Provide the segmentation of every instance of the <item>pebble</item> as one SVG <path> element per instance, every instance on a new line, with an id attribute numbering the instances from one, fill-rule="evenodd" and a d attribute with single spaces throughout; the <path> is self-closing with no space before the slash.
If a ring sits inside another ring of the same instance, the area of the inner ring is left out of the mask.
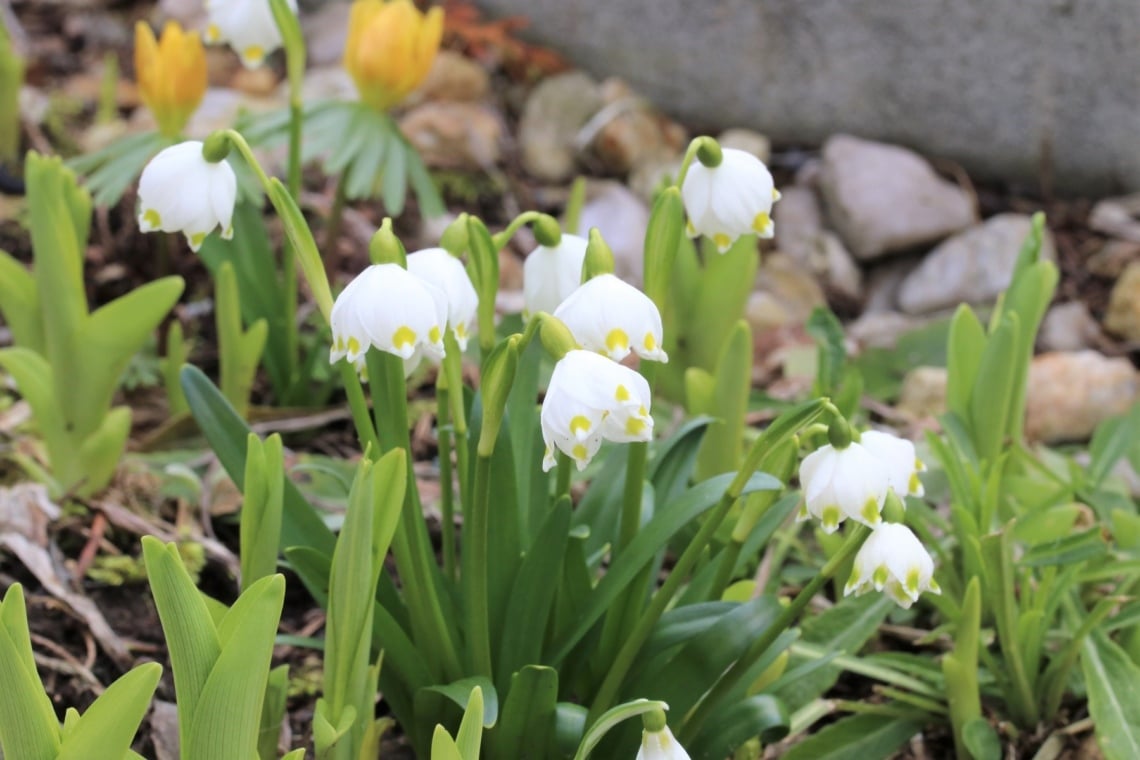
<path id="1" fill-rule="evenodd" d="M 972 198 L 964 190 L 938 176 L 927 161 L 912 151 L 896 146 L 868 141 L 846 135 L 836 135 L 828 139 L 823 148 L 820 186 L 830 227 L 838 232 L 848 248 L 860 261 L 929 244 L 970 226 L 975 220 Z"/>
<path id="2" fill-rule="evenodd" d="M 845 327 L 849 338 L 864 348 L 894 349 L 902 336 L 917 329 L 925 324 L 925 319 L 895 311 L 877 311 L 865 313 Z"/>
<path id="3" fill-rule="evenodd" d="M 1109 358 L 1091 349 L 1072 352 L 1052 352 L 1036 356 L 1030 366 L 1025 433 L 1029 438 L 1047 443 L 1086 440 L 1101 422 L 1126 413 L 1137 398 L 1140 388 L 1136 370 L 1127 358 Z"/>
<path id="4" fill-rule="evenodd" d="M 822 289 L 814 277 L 797 264 L 789 255 L 774 252 L 764 257 L 756 279 L 756 289 L 750 296 L 746 309 L 746 317 L 755 335 L 774 328 L 805 323 L 815 307 L 826 306 L 826 299 Z"/>
<path id="5" fill-rule="evenodd" d="M 863 294 L 863 275 L 854 259 L 837 236 L 823 228 L 822 212 L 815 194 L 810 188 L 793 186 L 784 190 L 781 200 L 773 207 L 778 248 L 789 256 L 802 268 L 813 273 L 828 290 L 843 300 L 854 303 L 860 302 Z"/>
<path id="6" fill-rule="evenodd" d="M 573 71 L 547 78 L 537 85 L 525 103 L 520 120 L 518 136 L 523 166 L 529 174 L 542 181 L 559 182 L 569 179 L 575 171 L 576 139 L 579 130 L 602 107 L 603 101 L 597 83 L 584 72 Z"/>
<path id="7" fill-rule="evenodd" d="M 766 164 L 770 161 L 771 153 L 771 143 L 768 137 L 753 130 L 742 128 L 730 128 L 718 135 L 716 139 L 722 148 L 736 149 L 750 153 Z"/>
<path id="8" fill-rule="evenodd" d="M 986 304 L 994 302 L 999 294 L 1008 287 L 1020 249 L 1031 229 L 1031 218 L 1026 215 L 1007 213 L 988 218 L 983 224 L 951 237 L 925 256 L 920 266 L 903 281 L 898 294 L 899 304 L 904 312 L 915 314 L 926 314 L 956 307 L 960 303 Z M 1051 260 L 1056 258 L 1051 234 L 1046 230 L 1042 245 L 1041 257 Z"/>
<path id="9" fill-rule="evenodd" d="M 1113 287 L 1104 321 L 1105 329 L 1129 341 L 1140 341 L 1140 262 L 1132 262 L 1127 265 Z"/>
<path id="10" fill-rule="evenodd" d="M 1140 259 L 1140 243 L 1124 240 L 1109 240 L 1085 261 L 1085 268 L 1091 273 L 1100 277 L 1117 278 L 1130 262 Z"/>
<path id="11" fill-rule="evenodd" d="M 504 124 L 498 112 L 489 106 L 466 102 L 433 102 L 418 105 L 399 119 L 399 127 L 429 167 L 471 170 L 495 166 L 501 158 Z"/>
<path id="12" fill-rule="evenodd" d="M 490 89 L 489 74 L 483 66 L 461 54 L 450 50 L 440 50 L 428 74 L 417 90 L 410 95 L 410 99 L 461 101 L 477 101 L 485 97 Z"/>
<path id="13" fill-rule="evenodd" d="M 613 180 L 591 182 L 587 189 L 587 200 L 581 210 L 577 235 L 587 236 L 590 229 L 596 227 L 614 254 L 615 274 L 636 285 L 640 285 L 643 279 L 644 253 L 644 240 L 649 220 L 649 208 L 643 200 L 621 183 Z"/>
<path id="14" fill-rule="evenodd" d="M 1130 361 L 1124 358 L 1109 358 L 1091 349 L 1067 352 L 1050 352 L 1035 357 L 1030 365 L 1025 428 L 1027 438 L 1049 444 L 1087 439 L 1101 422 L 1126 413 L 1140 394 L 1140 379 Z M 946 411 L 946 369 L 937 367 L 915 367 L 904 378 L 897 408 L 918 417 L 938 416 Z"/>
<path id="15" fill-rule="evenodd" d="M 1038 347 L 1044 351 L 1076 351 L 1093 346 L 1100 333 L 1100 328 L 1084 303 L 1080 301 L 1072 301 L 1052 306 L 1045 315 L 1037 339 Z"/>

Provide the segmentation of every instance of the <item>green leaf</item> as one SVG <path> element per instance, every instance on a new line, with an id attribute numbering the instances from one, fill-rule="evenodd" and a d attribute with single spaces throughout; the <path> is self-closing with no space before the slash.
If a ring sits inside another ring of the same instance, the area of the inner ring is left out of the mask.
<path id="1" fill-rule="evenodd" d="M 277 178 L 271 178 L 268 193 L 271 202 L 278 213 L 314 299 L 326 322 L 330 319 L 333 302 L 326 272 L 318 248 L 310 230 L 298 206 L 283 184 Z"/>
<path id="2" fill-rule="evenodd" d="M 645 292 L 661 311 L 667 335 L 674 326 L 674 316 L 671 312 L 669 294 L 670 285 L 669 279 L 673 274 L 678 247 L 682 238 L 685 223 L 684 208 L 679 189 L 672 186 L 661 192 L 654 201 L 644 243 Z"/>
<path id="3" fill-rule="evenodd" d="M 275 575 L 258 581 L 240 596 L 218 628 L 221 652 L 202 689 L 183 748 L 187 757 L 216 758 L 220 760 L 246 760 L 256 757 L 262 710 L 275 638 L 283 604 L 285 584 L 283 575 Z"/>
<path id="4" fill-rule="evenodd" d="M 707 428 L 714 420 L 709 416 L 700 416 L 689 420 L 682 425 L 665 441 L 656 442 L 651 449 L 652 458 L 649 464 L 648 479 L 653 486 L 656 499 L 662 503 L 667 503 L 678 497 L 688 485 L 691 479 L 702 438 Z"/>
<path id="5" fill-rule="evenodd" d="M 526 665 L 540 661 L 544 636 L 557 589 L 556 580 L 561 569 L 568 541 L 571 507 L 569 498 L 563 498 L 550 510 L 530 550 L 526 553 L 515 577 L 513 587 L 509 595 L 504 619 L 511 622 L 503 628 L 499 641 L 497 683 L 508 683 L 512 674 Z"/>
<path id="6" fill-rule="evenodd" d="M 740 319 L 733 327 L 725 340 L 716 366 L 707 406 L 700 411 L 717 419 L 708 428 L 697 455 L 695 477 L 699 482 L 713 475 L 738 469 L 743 456 L 743 432 L 748 402 L 752 384 L 753 346 L 751 329 L 746 321 Z"/>
<path id="7" fill-rule="evenodd" d="M 1019 564 L 1030 567 L 1053 566 L 1062 566 L 1103 557 L 1108 554 L 1108 547 L 1100 528 L 1098 527 L 1053 541 L 1033 546 L 1021 557 Z"/>
<path id="8" fill-rule="evenodd" d="M 783 760 L 849 760 L 854 757 L 863 760 L 883 760 L 894 755 L 897 750 L 922 728 L 922 722 L 903 718 L 874 715 L 854 715 L 840 720 L 807 737 L 804 741 L 792 746 L 783 756 Z"/>
<path id="9" fill-rule="evenodd" d="M 1140 669 L 1120 647 L 1099 631 L 1086 638 L 1082 651 L 1082 668 L 1088 696 L 1089 713 L 1094 723 L 1098 745 L 1107 760 L 1132 760 L 1140 756 Z"/>
<path id="10" fill-rule="evenodd" d="M 416 196 L 420 212 L 424 217 L 429 219 L 443 215 L 446 211 L 446 207 L 432 178 L 418 153 L 411 146 L 407 146 L 406 151 L 407 173 L 410 184 Z"/>
<path id="11" fill-rule="evenodd" d="M 146 663 L 135 668 L 115 681 L 87 710 L 75 725 L 70 728 L 55 760 L 85 760 L 92 757 L 121 758 L 125 756 L 148 709 L 162 672 L 162 667 L 156 663 Z"/>
<path id="12" fill-rule="evenodd" d="M 969 306 L 962 304 L 958 308 L 951 322 L 948 339 L 947 358 L 948 379 L 947 384 L 947 409 L 963 421 L 970 421 L 970 404 L 982 356 L 985 350 L 987 341 L 984 328 L 974 312 Z"/>
<path id="13" fill-rule="evenodd" d="M 480 676 L 472 676 L 447 684 L 435 685 L 422 689 L 417 696 L 417 702 L 422 694 L 424 698 L 429 699 L 434 695 L 442 696 L 463 710 L 467 709 L 472 694 L 477 687 L 480 691 L 480 696 L 483 706 L 483 727 L 492 727 L 498 719 L 498 700 L 495 688 L 490 679 Z"/>
<path id="14" fill-rule="evenodd" d="M 149 582 L 159 615 L 171 661 L 179 715 L 179 734 L 182 748 L 189 747 L 189 730 L 197 711 L 200 697 L 221 652 L 221 643 L 209 610 L 188 573 L 174 544 L 165 544 L 151 536 L 144 536 L 142 540 L 143 554 Z"/>
<path id="15" fill-rule="evenodd" d="M 456 738 L 456 744 L 462 757 L 466 760 L 479 760 L 482 741 L 484 709 L 482 691 L 479 686 L 474 686 L 471 691 L 469 699 Z"/>
<path id="16" fill-rule="evenodd" d="M 286 708 L 289 686 L 289 665 L 281 665 L 271 670 L 268 677 L 266 692 L 259 724 L 258 755 L 262 760 L 276 760 L 279 741 Z"/>
<path id="17" fill-rule="evenodd" d="M 283 444 L 279 434 L 274 434 L 263 442 L 252 432 L 248 438 L 244 484 L 245 488 L 240 524 L 240 556 L 242 589 L 247 588 L 260 578 L 270 575 L 275 571 L 279 549 L 282 517 L 284 482 Z"/>
<path id="18" fill-rule="evenodd" d="M 790 731 L 790 719 L 783 703 L 772 695 L 760 694 L 729 705 L 712 716 L 688 749 L 694 758 L 724 758 L 753 737 L 759 737 L 764 744 L 769 744 L 782 740 Z"/>
<path id="19" fill-rule="evenodd" d="M 979 717 L 972 720 L 965 725 L 963 731 L 963 742 L 974 760 L 1000 760 L 1002 756 L 1001 744 L 997 734 L 992 725 L 983 718 Z"/>
<path id="20" fill-rule="evenodd" d="M 25 603 L 21 584 L 11 585 L 0 603 L 0 683 L 4 684 L 0 691 L 0 749 L 5 757 L 32 760 L 54 760 L 60 745 L 60 728 L 50 699 L 45 691 L 36 669 L 29 633 Z"/>
<path id="21" fill-rule="evenodd" d="M 267 337 L 268 323 L 263 319 L 254 322 L 248 331 L 243 331 L 237 279 L 233 265 L 226 261 L 217 271 L 215 279 L 215 311 L 220 369 L 220 387 L 224 395 L 241 417 L 247 417 L 251 391 Z"/>
<path id="22" fill-rule="evenodd" d="M 40 301 L 33 276 L 22 264 L 5 251 L 0 250 L 0 311 L 11 331 L 13 344 L 42 354 L 45 351 Z"/>
<path id="23" fill-rule="evenodd" d="M 434 731 L 431 746 L 431 760 L 466 760 L 460 752 L 455 742 L 451 737 L 443 726 L 436 724 Z"/>
<path id="24" fill-rule="evenodd" d="M 744 313 L 745 306 L 751 293 L 759 263 L 755 236 L 747 235 L 739 238 L 725 254 L 712 253 L 705 258 L 705 267 L 699 279 L 689 322 L 681 323 L 687 345 L 692 352 L 690 364 L 712 372 L 723 349 L 724 339 Z"/>
<path id="25" fill-rule="evenodd" d="M 726 473 L 709 479 L 689 490 L 682 496 L 660 508 L 611 565 L 591 594 L 587 603 L 568 629 L 556 634 L 548 662 L 559 663 L 589 630 L 605 613 L 626 587 L 669 541 L 680 530 L 698 518 L 718 502 L 734 479 L 734 474 Z M 759 490 L 775 490 L 784 487 L 776 479 L 763 473 L 757 473 L 751 477 L 740 496 Z"/>
<path id="26" fill-rule="evenodd" d="M 243 488 L 247 439 L 250 429 L 205 375 L 195 367 L 188 365 L 181 370 L 182 386 L 195 419 L 226 472 L 239 488 Z M 281 547 L 309 547 L 326 556 L 331 556 L 336 539 L 324 522 L 292 482 L 287 479 L 284 481 Z M 308 588 L 314 588 L 302 574 Z M 316 592 L 323 594 L 323 587 Z"/>
<path id="27" fill-rule="evenodd" d="M 555 727 L 556 706 L 558 687 L 558 672 L 552 668 L 528 664 L 513 675 L 510 682 L 510 687 L 498 724 L 488 737 L 491 757 L 504 758 L 540 758 L 548 756 L 548 750 Z M 574 740 L 575 746 L 581 737 L 580 729 Z"/>
<path id="28" fill-rule="evenodd" d="M 825 307 L 816 307 L 812 312 L 805 326 L 808 333 L 816 342 L 818 346 L 817 374 L 813 388 L 813 396 L 833 396 L 839 388 L 842 380 L 844 365 L 846 360 L 845 335 L 843 328 L 835 314 Z"/>
<path id="29" fill-rule="evenodd" d="M 403 212 L 406 198 L 407 182 L 407 153 L 413 149 L 400 139 L 392 142 L 392 148 L 386 153 L 382 176 L 381 195 L 387 215 L 397 217 Z"/>
<path id="30" fill-rule="evenodd" d="M 1127 415 L 1109 419 L 1097 426 L 1089 445 L 1090 460 L 1086 473 L 1086 486 L 1093 491 L 1100 486 L 1104 479 L 1119 460 L 1140 443 L 1140 402 L 1132 406 Z"/>

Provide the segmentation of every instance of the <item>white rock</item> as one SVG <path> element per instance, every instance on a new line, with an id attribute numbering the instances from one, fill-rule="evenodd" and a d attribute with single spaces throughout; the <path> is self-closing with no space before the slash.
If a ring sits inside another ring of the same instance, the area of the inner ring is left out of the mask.
<path id="1" fill-rule="evenodd" d="M 1072 301 L 1054 306 L 1045 314 L 1037 340 L 1038 346 L 1045 351 L 1074 351 L 1091 347 L 1100 332 L 1099 326 L 1082 301 Z"/>
<path id="2" fill-rule="evenodd" d="M 924 325 L 926 321 L 922 318 L 893 311 L 866 312 L 847 326 L 847 335 L 862 348 L 874 348 L 893 349 L 902 336 Z"/>
<path id="3" fill-rule="evenodd" d="M 771 145 L 768 137 L 758 132 L 743 128 L 732 128 L 724 131 L 716 139 L 722 148 L 726 148 L 742 150 L 752 154 L 766 164 L 770 161 Z"/>
<path id="4" fill-rule="evenodd" d="M 591 228 L 597 227 L 614 254 L 616 274 L 632 284 L 640 285 L 643 279 L 644 239 L 649 220 L 649 209 L 643 200 L 618 181 L 602 181 L 591 184 L 588 190 L 588 199 L 581 211 L 577 233 L 585 238 Z"/>
<path id="5" fill-rule="evenodd" d="M 929 253 L 918 268 L 902 283 L 898 296 L 902 311 L 914 314 L 930 313 L 951 308 L 962 302 L 981 304 L 992 303 L 1009 284 L 1019 251 L 1031 228 L 1031 217 L 1018 214 L 1001 214 L 987 220 L 981 225 L 954 236 Z M 1051 235 L 1046 231 L 1043 241 L 1041 254 L 1044 259 L 1055 259 L 1055 251 Z"/>
<path id="6" fill-rule="evenodd" d="M 942 367 L 919 366 L 912 369 L 904 377 L 897 406 L 899 410 L 917 417 L 936 417 L 946 412 L 947 370 Z"/>
<path id="7" fill-rule="evenodd" d="M 970 226 L 975 220 L 972 199 L 961 188 L 939 177 L 923 158 L 901 147 L 867 141 L 846 135 L 837 135 L 828 139 L 823 150 L 823 163 L 820 181 L 828 220 L 857 258 L 865 260 L 931 243 Z"/>
<path id="8" fill-rule="evenodd" d="M 823 228 L 821 210 L 815 194 L 810 188 L 791 186 L 782 191 L 782 197 L 773 209 L 778 249 L 787 254 L 802 268 L 813 273 L 829 291 L 847 301 L 857 302 L 862 299 L 863 289 L 862 272 L 839 238 Z"/>
<path id="9" fill-rule="evenodd" d="M 425 163 L 430 167 L 465 169 L 486 169 L 493 166 L 499 161 L 504 130 L 504 125 L 500 114 L 492 106 L 468 102 L 428 101 L 416 107 L 402 116 L 399 121 L 399 128 L 419 152 Z"/>
<path id="10" fill-rule="evenodd" d="M 1140 341 L 1140 262 L 1132 262 L 1127 265 L 1113 286 L 1104 323 L 1107 330 L 1129 341 Z"/>
<path id="11" fill-rule="evenodd" d="M 602 105 L 602 97 L 597 83 L 583 72 L 573 71 L 544 79 L 528 97 L 521 116 L 518 135 L 523 165 L 530 174 L 543 181 L 557 182 L 567 179 L 573 174 L 575 165 L 575 139 L 579 130 Z"/>
<path id="12" fill-rule="evenodd" d="M 769 329 L 789 324 L 803 324 L 816 307 L 826 305 L 826 299 L 820 286 L 812 274 L 801 267 L 786 254 L 774 253 L 764 257 L 756 278 L 755 290 L 750 297 L 745 314 L 755 335 Z"/>

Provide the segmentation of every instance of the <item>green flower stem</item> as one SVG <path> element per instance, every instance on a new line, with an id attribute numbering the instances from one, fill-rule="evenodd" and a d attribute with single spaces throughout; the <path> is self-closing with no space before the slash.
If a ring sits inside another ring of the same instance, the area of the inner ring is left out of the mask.
<path id="1" fill-rule="evenodd" d="M 489 505 L 491 494 L 490 473 L 492 456 L 479 454 L 476 459 L 474 479 L 474 499 L 464 514 L 468 524 L 467 544 L 463 550 L 468 553 L 466 566 L 475 572 L 464 573 L 467 645 L 469 661 L 473 674 L 489 677 L 493 676 L 491 650 L 489 612 L 488 565 Z"/>
<path id="2" fill-rule="evenodd" d="M 712 711 L 718 707 L 779 636 L 794 624 L 805 607 L 839 569 L 852 558 L 870 532 L 865 526 L 856 525 L 848 535 L 841 548 L 823 567 L 820 571 L 797 595 L 774 622 L 758 637 L 703 698 L 686 715 L 681 725 L 680 736 L 682 743 L 692 740 Z"/>
<path id="3" fill-rule="evenodd" d="M 704 143 L 713 139 L 706 136 L 700 136 L 693 139 L 690 143 L 683 158 L 681 166 L 674 184 L 678 189 L 682 187 L 688 171 L 692 163 L 696 158 L 698 152 Z"/>
<path id="4" fill-rule="evenodd" d="M 364 395 L 362 385 L 356 371 L 349 362 L 342 360 L 338 364 L 355 426 L 362 451 L 366 451 L 371 447 L 374 456 L 378 456 L 381 448 L 378 436 L 368 409 L 367 401 Z"/>
<path id="5" fill-rule="evenodd" d="M 470 480 L 471 472 L 469 464 L 469 440 L 462 373 L 462 355 L 454 335 L 449 330 L 444 337 L 446 354 L 440 371 L 446 375 L 446 383 L 449 390 L 450 418 L 454 436 L 454 443 L 458 473 L 459 501 L 462 510 L 470 501 Z"/>
<path id="6" fill-rule="evenodd" d="M 537 219 L 541 216 L 541 212 L 531 210 L 522 213 L 518 216 L 503 230 L 493 235 L 492 240 L 497 251 L 503 249 L 509 242 L 521 227 Z"/>
<path id="7" fill-rule="evenodd" d="M 556 501 L 564 496 L 570 498 L 570 486 L 573 464 L 569 456 L 559 450 L 557 454 L 556 477 L 556 485 L 554 495 L 554 501 Z"/>
<path id="8" fill-rule="evenodd" d="M 454 474 L 452 464 L 452 434 L 449 422 L 450 414 L 450 395 L 445 373 L 441 372 L 437 379 L 437 430 L 439 473 L 441 496 L 441 533 L 444 575 L 453 583 L 457 578 L 455 532 L 454 515 Z"/>
<path id="9" fill-rule="evenodd" d="M 324 239 L 325 249 L 332 250 L 339 236 L 344 210 L 347 202 L 346 177 L 346 172 L 340 175 L 337 182 L 334 199 L 326 225 Z"/>
<path id="10" fill-rule="evenodd" d="M 374 400 L 374 417 L 383 454 L 398 446 L 406 451 L 408 485 L 400 519 L 393 540 L 393 551 L 405 590 L 404 598 L 408 605 L 414 639 L 431 655 L 425 660 L 441 669 L 434 672 L 437 677 L 441 675 L 449 681 L 458 679 L 463 673 L 451 629 L 444 614 L 436 577 L 438 573 L 419 498 L 410 447 L 407 400 L 403 361 L 394 355 L 370 349 L 367 355 L 369 380 Z"/>

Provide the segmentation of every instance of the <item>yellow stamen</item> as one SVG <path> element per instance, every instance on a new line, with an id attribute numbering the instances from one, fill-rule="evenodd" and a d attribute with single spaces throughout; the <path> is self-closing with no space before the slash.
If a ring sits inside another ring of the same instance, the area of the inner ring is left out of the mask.
<path id="1" fill-rule="evenodd" d="M 922 486 L 917 472 L 913 472 L 909 478 L 908 487 L 908 492 L 911 494 L 916 494 Z"/>
<path id="2" fill-rule="evenodd" d="M 247 62 L 251 64 L 256 64 L 260 63 L 264 60 L 265 56 L 264 48 L 258 45 L 249 45 L 242 52 L 242 58 Z"/>
<path id="3" fill-rule="evenodd" d="M 713 240 L 718 249 L 723 251 L 730 247 L 732 240 L 727 234 L 721 233 L 717 233 L 713 235 Z"/>
<path id="4" fill-rule="evenodd" d="M 588 434 L 592 427 L 591 421 L 583 415 L 576 415 L 571 420 L 569 426 L 571 434 L 575 435 L 582 434 Z"/>
<path id="5" fill-rule="evenodd" d="M 647 426 L 646 422 L 642 419 L 636 417 L 632 417 L 627 420 L 625 427 L 626 432 L 628 435 L 635 436 L 641 435 Z"/>
<path id="6" fill-rule="evenodd" d="M 453 328 L 455 336 L 459 339 L 463 339 L 467 337 L 467 327 L 465 323 L 459 323 Z"/>
<path id="7" fill-rule="evenodd" d="M 651 333 L 647 333 L 644 338 L 643 343 L 645 350 L 651 352 L 656 350 L 658 346 L 655 336 Z"/>
<path id="8" fill-rule="evenodd" d="M 875 498 L 872 497 L 867 499 L 861 511 L 861 516 L 871 525 L 875 525 L 881 521 L 880 506 Z"/>
<path id="9" fill-rule="evenodd" d="M 429 338 L 430 342 L 434 343 L 438 343 L 442 338 L 442 334 L 440 328 L 437 326 L 432 326 L 429 331 Z"/>
<path id="10" fill-rule="evenodd" d="M 837 528 L 840 522 L 841 514 L 839 507 L 835 505 L 831 505 L 823 508 L 821 512 L 821 524 L 827 530 L 833 530 Z"/>
<path id="11" fill-rule="evenodd" d="M 606 335 L 605 342 L 607 348 L 611 353 L 616 352 L 626 352 L 629 348 L 629 338 L 627 333 L 623 330 L 619 328 L 614 328 Z"/>
<path id="12" fill-rule="evenodd" d="M 907 573 L 905 584 L 906 589 L 912 595 L 916 595 L 919 593 L 920 573 L 919 568 L 911 568 Z"/>
<path id="13" fill-rule="evenodd" d="M 162 223 L 160 213 L 153 209 L 147 209 L 143 215 L 144 222 L 154 229 L 160 229 Z"/>
<path id="14" fill-rule="evenodd" d="M 617 401 L 622 402 L 630 400 L 631 394 L 625 386 L 619 384 L 615 390 L 615 398 Z"/>
<path id="15" fill-rule="evenodd" d="M 215 24 L 210 23 L 208 26 L 205 33 L 206 40 L 211 43 L 216 42 L 220 40 L 221 34 L 219 27 Z"/>
<path id="16" fill-rule="evenodd" d="M 881 590 L 887 583 L 889 579 L 889 570 L 885 565 L 881 565 L 873 572 L 872 580 L 877 590 Z"/>
<path id="17" fill-rule="evenodd" d="M 206 236 L 206 233 L 202 232 L 192 234 L 189 238 L 190 244 L 193 248 L 197 248 L 201 246 Z"/>
<path id="18" fill-rule="evenodd" d="M 585 461 L 588 457 L 588 451 L 584 444 L 576 444 L 572 449 L 571 456 L 578 461 Z"/>
<path id="19" fill-rule="evenodd" d="M 758 234 L 763 234 L 767 230 L 771 223 L 771 219 L 768 212 L 759 212 L 754 218 L 752 225 L 752 229 Z"/>
<path id="20" fill-rule="evenodd" d="M 347 347 L 349 355 L 354 356 L 361 352 L 361 345 L 357 338 L 350 336 L 347 341 Z"/>
<path id="21" fill-rule="evenodd" d="M 408 326 L 401 326 L 394 332 L 392 340 L 394 347 L 398 349 L 405 346 L 414 346 L 418 335 Z"/>

